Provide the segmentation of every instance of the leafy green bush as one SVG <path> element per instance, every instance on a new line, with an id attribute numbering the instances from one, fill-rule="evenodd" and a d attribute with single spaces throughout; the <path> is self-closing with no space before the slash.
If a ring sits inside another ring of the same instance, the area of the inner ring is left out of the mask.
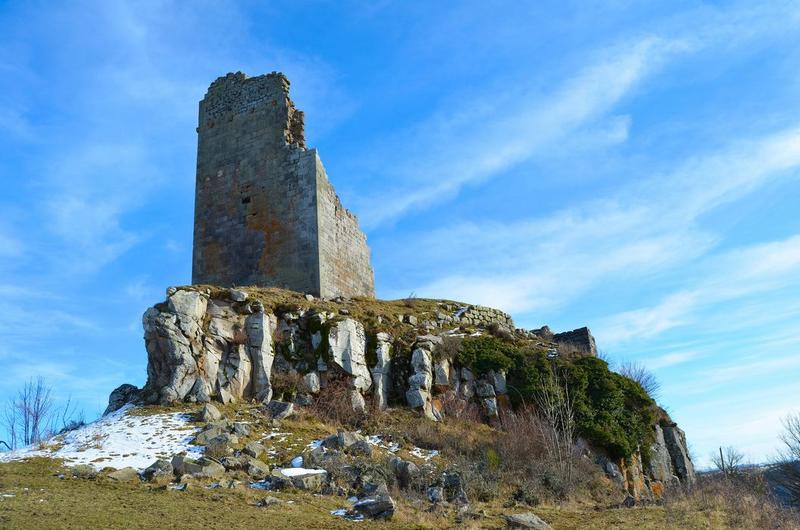
<path id="1" fill-rule="evenodd" d="M 574 407 L 577 433 L 595 446 L 603 448 L 614 458 L 629 458 L 638 448 L 642 448 L 642 456 L 645 461 L 649 458 L 647 449 L 652 444 L 656 412 L 655 402 L 637 382 L 609 370 L 607 362 L 597 357 L 582 357 L 575 360 L 549 359 L 544 351 L 489 336 L 464 338 L 457 360 L 478 374 L 494 370 L 507 370 L 510 396 L 514 405 L 534 405 L 538 394 L 551 384 L 556 373 L 567 385 Z"/>
<path id="2" fill-rule="evenodd" d="M 458 360 L 461 365 L 468 367 L 477 374 L 486 373 L 492 370 L 508 370 L 513 364 L 513 357 L 516 353 L 516 347 L 511 343 L 492 336 L 480 336 L 478 337 L 468 337 L 463 340 L 458 355 Z"/>

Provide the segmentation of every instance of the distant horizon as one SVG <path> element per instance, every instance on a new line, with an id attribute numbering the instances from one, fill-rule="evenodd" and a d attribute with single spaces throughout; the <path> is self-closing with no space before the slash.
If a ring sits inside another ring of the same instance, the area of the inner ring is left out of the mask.
<path id="1" fill-rule="evenodd" d="M 110 391 L 124 383 L 145 384 L 147 359 L 140 320 L 146 308 L 164 299 L 165 288 L 190 282 L 198 103 L 213 79 L 237 70 L 253 76 L 280 70 L 290 79 L 292 98 L 305 115 L 306 145 L 316 148 L 345 207 L 357 214 L 371 249 L 378 298 L 445 298 L 503 309 L 522 327 L 566 331 L 589 326 L 603 355 L 616 364 L 635 360 L 653 372 L 661 383 L 660 401 L 685 432 L 698 468 L 707 468 L 718 446 L 735 446 L 753 463 L 767 463 L 778 451 L 782 417 L 800 410 L 800 336 L 797 323 L 800 316 L 800 90 L 796 65 L 800 52 L 800 7 L 788 1 L 755 6 L 744 2 L 677 2 L 461 3 L 457 6 L 433 6 L 420 2 L 333 5 L 280 2 L 271 5 L 164 2 L 133 7 L 121 2 L 87 2 L 80 5 L 7 4 L 2 7 L 0 132 L 5 189 L 0 220 L 0 358 L 7 374 L 0 382 L 0 401 L 6 402 L 29 377 L 44 376 L 58 400 L 72 399 L 92 418 L 104 410 Z"/>

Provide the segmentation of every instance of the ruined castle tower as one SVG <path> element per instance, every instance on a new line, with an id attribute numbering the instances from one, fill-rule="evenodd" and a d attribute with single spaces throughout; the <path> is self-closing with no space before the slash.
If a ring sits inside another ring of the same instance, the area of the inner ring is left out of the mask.
<path id="1" fill-rule="evenodd" d="M 220 77 L 212 83 L 199 107 L 198 143 L 193 260 L 193 284 L 202 284 L 280 287 L 325 297 L 346 296 L 374 296 L 374 280 L 366 237 L 359 227 L 355 216 L 343 207 L 330 182 L 316 150 L 305 148 L 303 112 L 296 109 L 289 97 L 289 81 L 282 73 L 276 73 L 250 78 L 241 72 Z"/>

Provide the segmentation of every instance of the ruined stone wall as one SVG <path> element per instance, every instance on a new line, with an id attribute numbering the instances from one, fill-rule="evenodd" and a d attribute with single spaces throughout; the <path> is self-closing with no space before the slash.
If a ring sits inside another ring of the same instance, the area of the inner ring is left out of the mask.
<path id="1" fill-rule="evenodd" d="M 483 306 L 473 305 L 456 312 L 457 318 L 454 319 L 459 323 L 479 326 L 488 326 L 495 324 L 507 330 L 514 330 L 514 323 L 510 315 L 497 309 Z"/>
<path id="2" fill-rule="evenodd" d="M 305 149 L 303 113 L 295 109 L 288 95 L 289 82 L 283 74 L 276 73 L 250 78 L 240 72 L 217 79 L 210 87 L 199 108 L 198 144 L 193 267 L 193 284 L 272 286 L 320 295 L 373 296 L 373 279 L 365 237 L 351 214 L 342 208 L 327 178 L 316 151 Z"/>
<path id="3" fill-rule="evenodd" d="M 320 276 L 321 296 L 334 297 L 340 295 L 374 297 L 374 279 L 370 261 L 370 254 L 365 235 L 359 228 L 357 219 L 351 212 L 344 208 L 329 181 L 321 161 L 317 158 L 317 211 L 319 226 Z"/>

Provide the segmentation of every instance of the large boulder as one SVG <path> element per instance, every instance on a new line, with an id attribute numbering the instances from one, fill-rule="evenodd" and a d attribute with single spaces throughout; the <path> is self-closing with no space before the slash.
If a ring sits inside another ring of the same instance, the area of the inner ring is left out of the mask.
<path id="1" fill-rule="evenodd" d="M 132 467 L 127 467 L 114 471 L 108 474 L 108 478 L 114 481 L 121 482 L 131 482 L 135 481 L 138 482 L 140 478 L 138 471 Z"/>
<path id="2" fill-rule="evenodd" d="M 154 481 L 161 479 L 165 479 L 172 478 L 173 472 L 173 467 L 170 461 L 160 459 L 157 460 L 142 472 L 142 476 L 145 480 Z"/>
<path id="3" fill-rule="evenodd" d="M 551 526 L 549 525 L 535 514 L 531 512 L 509 515 L 505 516 L 509 528 L 520 528 L 540 530 L 551 530 Z"/>
<path id="4" fill-rule="evenodd" d="M 150 403 L 170 404 L 182 401 L 207 402 L 215 397 L 225 403 L 252 399 L 269 400 L 272 392 L 270 378 L 274 356 L 273 334 L 276 328 L 276 316 L 260 311 L 244 316 L 227 300 L 209 299 L 208 295 L 194 290 L 171 289 L 167 302 L 148 309 L 143 318 L 148 359 L 148 381 L 143 391 L 144 399 Z"/>
<path id="5" fill-rule="evenodd" d="M 140 392 L 139 388 L 130 384 L 122 384 L 110 393 L 107 407 L 103 413 L 103 416 L 120 409 L 125 405 L 138 399 Z"/>
<path id="6" fill-rule="evenodd" d="M 373 519 L 388 519 L 393 516 L 395 509 L 395 503 L 391 497 L 386 493 L 362 498 L 353 505 L 353 511 L 357 513 Z"/>
<path id="7" fill-rule="evenodd" d="M 362 324 L 348 317 L 330 328 L 328 339 L 330 361 L 345 372 L 353 377 L 353 383 L 355 388 L 360 391 L 366 391 L 371 387 L 372 383 L 371 375 L 366 363 L 366 335 Z"/>

